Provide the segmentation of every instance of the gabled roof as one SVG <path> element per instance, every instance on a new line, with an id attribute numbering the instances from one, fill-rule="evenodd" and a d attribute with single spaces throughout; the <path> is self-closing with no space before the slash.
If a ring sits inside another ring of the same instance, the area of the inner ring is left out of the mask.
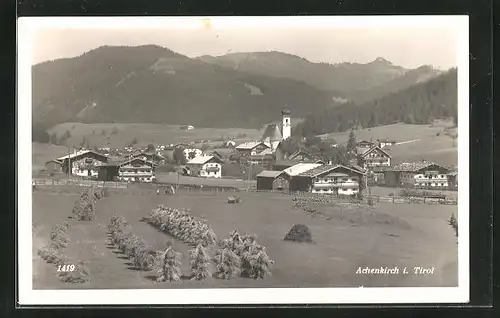
<path id="1" fill-rule="evenodd" d="M 274 178 L 278 176 L 278 175 L 282 173 L 282 171 L 273 171 L 265 170 L 261 172 L 255 177 L 263 177 Z"/>
<path id="2" fill-rule="evenodd" d="M 136 158 L 131 158 L 127 160 L 120 162 L 115 165 L 120 166 L 121 166 L 125 165 L 134 161 L 140 161 L 148 165 L 155 166 L 156 166 L 156 164 L 150 161 L 135 157 Z"/>
<path id="3" fill-rule="evenodd" d="M 70 159 L 81 156 L 86 155 L 91 153 L 102 157 L 106 158 L 108 157 L 100 153 L 96 152 L 92 150 L 81 150 L 79 151 L 74 152 L 71 154 L 67 155 L 57 158 L 56 159 L 56 160 L 61 161 L 65 160 L 69 158 Z"/>
<path id="4" fill-rule="evenodd" d="M 313 156 L 308 152 L 303 149 L 300 149 L 298 150 L 289 156 L 288 157 L 289 160 L 293 160 L 293 159 L 301 154 L 303 154 L 311 158 L 313 158 Z"/>
<path id="5" fill-rule="evenodd" d="M 358 174 L 364 175 L 364 172 L 359 171 L 356 169 L 341 165 L 323 165 L 301 173 L 297 176 L 312 177 L 316 177 L 322 174 L 334 171 L 340 168 L 346 169 Z"/>
<path id="6" fill-rule="evenodd" d="M 253 142 L 246 142 L 241 144 L 237 146 L 236 147 L 237 150 L 249 150 L 253 149 L 258 146 L 261 145 L 265 145 L 263 146 L 269 147 L 262 142 L 260 141 L 255 141 Z"/>
<path id="7" fill-rule="evenodd" d="M 370 153 L 376 150 L 378 150 L 385 154 L 386 155 L 390 158 L 391 158 L 391 155 L 378 146 L 374 146 L 372 147 L 366 151 L 360 154 L 362 158 L 363 157 L 364 157 Z"/>
<path id="8" fill-rule="evenodd" d="M 261 141 L 264 142 L 268 142 L 272 143 L 276 141 L 281 141 L 283 138 L 281 133 L 277 124 L 269 124 L 266 128 L 262 136 Z"/>
<path id="9" fill-rule="evenodd" d="M 423 160 L 424 161 L 414 162 L 404 162 L 397 165 L 393 167 L 392 171 L 405 172 L 416 172 L 422 169 L 432 166 L 437 166 L 439 167 L 447 170 L 448 169 L 432 162 L 427 161 Z"/>
<path id="10" fill-rule="evenodd" d="M 194 158 L 187 162 L 187 164 L 204 164 L 212 160 L 217 160 L 215 161 L 219 162 L 218 158 L 213 156 L 198 156 Z"/>
<path id="11" fill-rule="evenodd" d="M 58 164 L 62 164 L 63 162 L 61 160 L 55 159 L 53 159 L 48 161 L 47 160 L 46 164 L 53 162 Z"/>
<path id="12" fill-rule="evenodd" d="M 307 171 L 318 167 L 322 165 L 321 164 L 311 163 L 299 163 L 291 167 L 284 169 L 283 172 L 293 177 L 293 176 L 297 176 L 302 173 Z"/>

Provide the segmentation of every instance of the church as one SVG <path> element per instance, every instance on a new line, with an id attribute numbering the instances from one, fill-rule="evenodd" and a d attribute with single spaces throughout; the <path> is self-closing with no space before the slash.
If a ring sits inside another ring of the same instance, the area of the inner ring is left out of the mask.
<path id="1" fill-rule="evenodd" d="M 237 149 L 246 144 L 251 144 L 256 150 L 260 145 L 263 149 L 258 152 L 251 150 L 252 153 L 250 161 L 257 163 L 270 163 L 279 160 L 284 160 L 284 154 L 280 146 L 282 141 L 292 136 L 292 123 L 290 117 L 291 113 L 288 109 L 284 109 L 281 113 L 281 124 L 268 124 L 260 140 L 256 142 L 246 143 L 235 148 Z"/>

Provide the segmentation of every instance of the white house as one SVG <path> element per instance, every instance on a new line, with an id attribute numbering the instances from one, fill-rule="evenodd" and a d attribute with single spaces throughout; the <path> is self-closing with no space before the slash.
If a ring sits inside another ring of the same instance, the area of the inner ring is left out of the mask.
<path id="1" fill-rule="evenodd" d="M 360 192 L 362 182 L 364 182 L 364 173 L 356 169 L 355 169 L 341 165 L 322 165 L 299 174 L 298 177 L 306 177 L 311 178 L 311 192 L 314 193 L 347 195 L 354 195 Z"/>
<path id="2" fill-rule="evenodd" d="M 361 147 L 357 148 L 358 164 L 364 168 L 369 170 L 374 167 L 391 167 L 391 155 L 380 147 L 378 146 L 372 146 L 374 147 L 368 148 Z"/>
<path id="3" fill-rule="evenodd" d="M 72 175 L 83 177 L 93 178 L 98 176 L 98 167 L 107 163 L 108 161 L 108 157 L 104 155 L 91 150 L 84 150 L 80 151 L 74 152 L 68 155 L 57 158 L 56 161 L 61 163 L 63 171 L 66 173 L 68 172 L 68 165 L 70 168 L 69 170 Z"/>
<path id="4" fill-rule="evenodd" d="M 397 180 L 399 185 L 420 188 L 447 188 L 449 185 L 449 176 L 448 178 L 449 169 L 428 161 L 422 161 L 418 162 L 406 162 L 397 165 L 391 170 L 399 174 Z"/>
<path id="5" fill-rule="evenodd" d="M 196 176 L 210 178 L 221 178 L 222 174 L 221 172 L 222 168 L 221 161 L 217 157 L 213 156 L 198 156 L 188 161 L 186 165 L 190 172 L 191 176 Z"/>
<path id="6" fill-rule="evenodd" d="M 117 164 L 118 168 L 118 174 L 117 178 L 119 181 L 132 182 L 152 182 L 156 179 L 155 174 L 155 163 L 145 160 L 141 158 L 133 158 Z"/>

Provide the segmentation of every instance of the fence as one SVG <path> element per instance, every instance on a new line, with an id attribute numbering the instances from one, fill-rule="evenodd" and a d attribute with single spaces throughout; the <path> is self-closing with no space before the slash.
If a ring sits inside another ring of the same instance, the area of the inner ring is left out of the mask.
<path id="1" fill-rule="evenodd" d="M 98 187 L 119 188 L 127 188 L 128 184 L 123 182 L 105 181 L 86 180 L 70 179 L 51 180 L 45 179 L 35 179 L 32 183 L 36 186 L 87 186 L 85 187 L 94 186 Z"/>
<path id="2" fill-rule="evenodd" d="M 357 198 L 353 198 L 348 196 L 344 196 L 332 194 L 317 194 L 309 192 L 290 192 L 275 190 L 262 190 L 250 189 L 249 192 L 262 193 L 272 193 L 288 195 L 292 195 L 298 197 L 316 196 L 335 197 L 339 199 L 345 199 L 351 201 L 359 201 L 368 202 L 371 200 L 375 203 L 383 202 L 387 203 L 402 204 L 434 204 L 457 205 L 459 202 L 455 199 L 445 198 L 415 197 L 391 196 L 364 195 L 362 200 L 358 200 Z M 245 190 L 239 190 L 242 191 L 247 191 Z"/>

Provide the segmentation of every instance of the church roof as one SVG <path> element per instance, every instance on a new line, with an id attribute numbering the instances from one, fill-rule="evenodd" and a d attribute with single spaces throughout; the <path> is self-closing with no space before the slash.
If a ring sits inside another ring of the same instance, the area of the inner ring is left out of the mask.
<path id="1" fill-rule="evenodd" d="M 279 128 L 277 124 L 269 124 L 266 128 L 261 139 L 261 141 L 266 142 L 270 142 L 281 141 L 283 138 Z"/>

